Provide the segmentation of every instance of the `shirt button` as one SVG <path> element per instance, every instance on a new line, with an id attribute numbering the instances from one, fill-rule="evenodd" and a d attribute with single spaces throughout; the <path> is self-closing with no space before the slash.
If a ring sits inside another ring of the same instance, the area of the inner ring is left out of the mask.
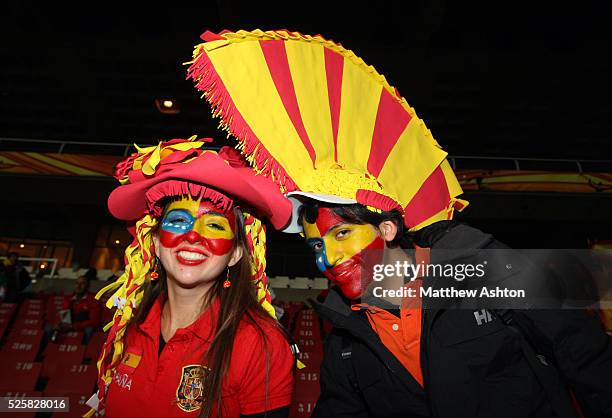
<path id="1" fill-rule="evenodd" d="M 392 328 L 394 331 L 398 331 L 399 327 L 400 326 L 396 323 L 395 322 L 392 326 Z"/>

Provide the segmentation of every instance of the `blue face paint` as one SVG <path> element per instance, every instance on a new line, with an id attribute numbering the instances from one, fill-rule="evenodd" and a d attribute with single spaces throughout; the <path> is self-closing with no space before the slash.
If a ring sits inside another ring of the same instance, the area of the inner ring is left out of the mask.
<path id="1" fill-rule="evenodd" d="M 325 249 L 325 245 L 323 240 L 319 238 L 312 238 L 307 240 L 307 243 L 315 253 L 315 261 L 318 269 L 322 272 L 328 269 L 332 265 L 328 263 Z"/>
<path id="2" fill-rule="evenodd" d="M 168 232 L 176 234 L 184 234 L 192 230 L 195 224 L 196 220 L 191 213 L 185 210 L 180 209 L 176 209 L 171 211 L 163 218 L 161 226 L 162 229 Z"/>

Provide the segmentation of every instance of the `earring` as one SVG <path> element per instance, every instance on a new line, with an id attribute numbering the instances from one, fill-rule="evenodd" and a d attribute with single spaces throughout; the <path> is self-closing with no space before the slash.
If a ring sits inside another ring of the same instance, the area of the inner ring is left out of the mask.
<path id="1" fill-rule="evenodd" d="M 228 288 L 231 286 L 230 275 L 230 271 L 228 266 L 227 268 L 226 278 L 225 281 L 223 283 L 223 288 Z"/>
<path id="2" fill-rule="evenodd" d="M 153 270 L 150 275 L 151 282 L 157 280 L 159 276 L 159 271 L 158 273 L 161 263 L 161 262 L 157 256 L 156 255 L 153 269 Z"/>

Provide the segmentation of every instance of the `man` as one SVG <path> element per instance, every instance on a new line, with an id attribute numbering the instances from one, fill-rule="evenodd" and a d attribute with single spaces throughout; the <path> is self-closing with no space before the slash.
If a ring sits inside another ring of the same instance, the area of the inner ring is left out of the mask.
<path id="1" fill-rule="evenodd" d="M 51 338 L 52 341 L 56 340 L 60 333 L 72 331 L 84 332 L 84 344 L 89 341 L 93 333 L 99 328 L 101 319 L 101 312 L 100 303 L 95 299 L 94 294 L 89 292 L 90 282 L 86 277 L 81 276 L 76 279 L 74 294 L 67 297 L 64 301 L 62 308 L 59 312 L 59 322 L 54 328 L 54 332 Z"/>
<path id="2" fill-rule="evenodd" d="M 31 277 L 19 260 L 19 254 L 16 252 L 11 252 L 8 257 L 4 262 L 4 273 L 6 277 L 6 288 L 4 301 L 8 303 L 16 303 L 20 301 L 20 293 L 25 290 L 31 282 Z"/>
<path id="3" fill-rule="evenodd" d="M 324 38 L 285 31 L 204 33 L 204 43 L 196 47 L 188 74 L 219 116 L 223 127 L 233 134 L 256 171 L 273 179 L 294 204 L 293 217 L 285 232 L 302 233 L 313 251 L 318 269 L 335 284 L 324 303 L 316 306 L 319 315 L 335 325 L 327 340 L 321 374 L 321 394 L 313 417 L 535 417 L 576 416 L 578 407 L 588 416 L 612 416 L 612 343 L 596 322 L 579 310 L 524 309 L 557 307 L 549 279 L 532 261 L 472 227 L 452 221 L 454 210 L 462 210 L 468 203 L 457 198 L 462 192 L 441 148 L 404 98 L 379 74 L 350 51 Z M 511 292 L 526 291 L 546 301 L 535 305 L 536 298 L 467 297 L 477 286 L 488 291 L 501 287 Z M 481 280 L 464 280 L 468 264 L 472 273 L 482 272 Z M 449 267 L 450 272 L 425 269 L 428 265 Z M 382 282 L 373 274 L 388 273 Z"/>

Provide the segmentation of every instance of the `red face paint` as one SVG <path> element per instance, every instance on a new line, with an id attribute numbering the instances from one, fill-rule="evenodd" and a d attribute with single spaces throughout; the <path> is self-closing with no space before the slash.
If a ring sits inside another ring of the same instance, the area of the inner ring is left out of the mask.
<path id="1" fill-rule="evenodd" d="M 373 271 L 373 265 L 381 262 L 385 241 L 381 237 L 376 237 L 366 248 L 346 261 L 324 271 L 324 275 L 331 281 L 338 286 L 344 295 L 348 298 L 352 300 L 360 298 L 372 281 L 372 275 L 363 273 Z"/>
<path id="2" fill-rule="evenodd" d="M 189 249 L 190 252 L 200 246 L 203 253 L 221 255 L 227 254 L 233 248 L 236 220 L 233 211 L 222 213 L 209 201 L 198 202 L 188 197 L 178 201 L 170 203 L 162 220 L 160 231 L 160 240 L 162 245 L 167 248 L 176 248 L 182 243 L 193 244 L 197 247 Z"/>

